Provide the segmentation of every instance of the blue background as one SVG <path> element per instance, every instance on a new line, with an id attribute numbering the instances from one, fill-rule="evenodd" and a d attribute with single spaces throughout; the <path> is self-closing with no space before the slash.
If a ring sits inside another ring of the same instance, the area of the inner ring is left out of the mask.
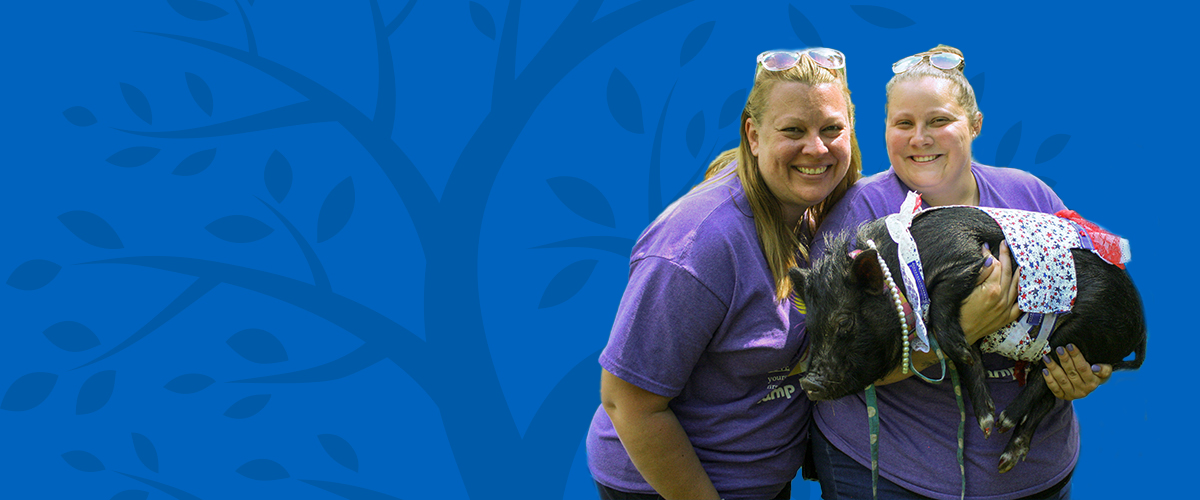
<path id="1" fill-rule="evenodd" d="M 22 2 L 6 5 L 2 29 L 5 87 L 0 277 L 4 332 L 0 345 L 0 495 L 9 498 L 596 498 L 581 443 L 598 400 L 599 354 L 626 279 L 628 249 L 649 220 L 697 179 L 696 174 L 737 136 L 736 118 L 752 80 L 754 55 L 765 49 L 825 45 L 845 51 L 867 174 L 885 169 L 882 92 L 894 60 L 944 42 L 962 49 L 986 119 L 973 153 L 980 162 L 1024 168 L 1047 180 L 1070 207 L 1134 242 L 1131 272 L 1145 300 L 1150 333 L 1149 362 L 1137 373 L 1121 373 L 1077 406 L 1084 444 L 1074 483 L 1075 498 L 1162 497 L 1181 491 L 1196 438 L 1184 414 L 1195 406 L 1186 390 L 1186 301 L 1174 291 L 1190 280 L 1195 233 L 1181 225 L 1197 176 L 1192 154 L 1197 106 L 1191 80 L 1196 8 L 1154 2 L 1072 5 L 1020 1 L 985 7 L 958 2 L 847 4 L 769 1 L 736 7 L 722 1 L 467 1 L 351 0 L 346 2 L 149 0 L 124 2 Z M 818 498 L 814 484 L 798 482 L 793 498 Z"/>

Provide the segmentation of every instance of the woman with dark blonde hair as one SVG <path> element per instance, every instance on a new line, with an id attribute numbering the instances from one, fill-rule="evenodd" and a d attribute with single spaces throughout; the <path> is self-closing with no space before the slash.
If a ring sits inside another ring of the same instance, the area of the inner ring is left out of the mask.
<path id="1" fill-rule="evenodd" d="M 806 265 L 807 243 L 830 206 L 860 177 L 861 167 L 843 55 L 833 49 L 813 48 L 797 51 L 770 51 L 759 55 L 754 84 L 741 117 L 741 144 L 715 159 L 703 182 L 670 206 L 644 231 L 632 251 L 629 280 L 608 343 L 602 354 L 601 406 L 595 413 L 587 439 L 589 467 L 603 498 L 684 498 L 689 499 L 790 498 L 790 483 L 803 462 L 811 405 L 789 373 L 797 363 L 805 343 L 802 314 L 787 298 L 792 290 L 787 271 L 792 265 Z"/>
<path id="2" fill-rule="evenodd" d="M 959 420 L 973 409 L 960 410 L 951 383 L 931 384 L 897 370 L 877 383 L 874 407 L 863 393 L 817 404 L 814 411 L 813 452 L 825 500 L 872 497 L 872 463 L 878 474 L 878 499 L 966 499 L 1069 498 L 1070 480 L 1079 452 L 1079 431 L 1070 400 L 1086 396 L 1111 374 L 1110 365 L 1089 365 L 1076 348 L 1057 351 L 1058 361 L 1045 357 L 1046 370 L 1031 377 L 1031 383 L 1045 383 L 1060 400 L 1041 423 L 1027 457 L 1002 455 L 1010 436 L 984 433 L 977 425 L 967 425 L 962 439 L 958 438 Z M 828 215 L 819 229 L 813 256 L 823 255 L 824 236 L 855 228 L 862 223 L 897 212 L 910 190 L 921 194 L 922 206 L 969 205 L 1055 213 L 1066 208 L 1055 192 L 1034 176 L 1019 170 L 986 166 L 972 161 L 970 144 L 981 132 L 983 119 L 970 84 L 962 73 L 965 63 L 962 51 L 941 44 L 930 50 L 902 59 L 893 65 L 894 76 L 887 85 L 886 142 L 891 169 L 860 180 Z M 962 327 L 970 344 L 1017 318 L 1014 279 L 998 283 L 984 283 L 975 293 L 993 298 L 963 304 Z M 1016 397 L 1025 378 L 1022 366 L 1002 356 L 985 353 L 982 359 L 997 410 L 1001 410 Z M 935 353 L 913 351 L 913 365 L 930 377 L 939 377 Z M 879 415 L 879 429 L 873 436 L 868 424 L 869 411 Z M 872 457 L 871 443 L 878 441 L 877 457 Z"/>

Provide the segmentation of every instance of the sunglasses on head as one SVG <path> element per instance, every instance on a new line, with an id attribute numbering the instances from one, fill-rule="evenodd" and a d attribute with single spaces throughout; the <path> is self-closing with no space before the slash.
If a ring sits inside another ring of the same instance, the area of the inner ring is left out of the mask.
<path id="1" fill-rule="evenodd" d="M 835 70 L 845 68 L 845 55 L 835 49 L 816 47 L 796 51 L 780 50 L 765 51 L 757 57 L 757 62 L 764 69 L 771 71 L 782 71 L 792 68 L 798 64 L 802 56 L 806 56 L 820 67 Z"/>
<path id="2" fill-rule="evenodd" d="M 958 68 L 963 62 L 963 58 L 957 54 L 946 52 L 935 52 L 915 55 L 904 58 L 896 62 L 892 66 L 893 72 L 896 74 L 904 73 L 924 60 L 928 60 L 934 67 L 944 70 L 950 70 Z"/>

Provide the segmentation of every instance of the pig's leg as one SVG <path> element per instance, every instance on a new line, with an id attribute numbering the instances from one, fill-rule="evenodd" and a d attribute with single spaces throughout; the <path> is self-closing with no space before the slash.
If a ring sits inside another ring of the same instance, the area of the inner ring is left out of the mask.
<path id="1" fill-rule="evenodd" d="M 1044 362 L 1038 361 L 1030 365 L 1029 373 L 1026 379 L 1026 385 L 1017 396 L 1001 413 L 998 420 L 1000 432 L 1006 432 L 1024 421 L 1034 403 L 1042 398 L 1050 390 L 1046 387 L 1042 370 L 1044 366 Z"/>
<path id="2" fill-rule="evenodd" d="M 1032 404 L 1028 416 L 1014 428 L 1013 435 L 1001 456 L 998 467 L 1000 473 L 1008 472 L 1019 460 L 1024 460 L 1029 450 L 1033 435 L 1043 419 L 1055 405 L 1056 399 L 1039 377 L 1036 385 L 1026 387 L 1026 392 L 1038 391 L 1041 395 L 1036 397 Z"/>
<path id="3" fill-rule="evenodd" d="M 995 407 L 986 383 L 986 375 L 982 362 L 981 354 L 978 348 L 966 344 L 965 335 L 962 331 L 957 309 L 948 308 L 945 304 L 959 304 L 963 301 L 961 297 L 956 300 L 952 297 L 935 297 L 931 297 L 930 321 L 934 329 L 933 333 L 937 338 L 943 350 L 963 374 L 963 387 L 971 401 L 980 428 L 986 436 L 990 435 L 994 422 Z M 931 291 L 933 296 L 937 291 Z"/>

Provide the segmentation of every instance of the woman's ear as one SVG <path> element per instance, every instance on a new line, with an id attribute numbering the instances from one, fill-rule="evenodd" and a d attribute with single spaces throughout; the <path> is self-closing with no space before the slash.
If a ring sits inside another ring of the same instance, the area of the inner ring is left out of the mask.
<path id="1" fill-rule="evenodd" d="M 757 127 L 752 118 L 747 118 L 744 123 L 748 142 L 749 143 L 751 155 L 756 157 L 758 156 L 759 138 L 757 131 Z"/>
<path id="2" fill-rule="evenodd" d="M 978 111 L 977 110 L 976 115 L 975 124 L 973 128 L 973 138 L 978 136 L 981 132 L 983 120 L 983 113 Z"/>

